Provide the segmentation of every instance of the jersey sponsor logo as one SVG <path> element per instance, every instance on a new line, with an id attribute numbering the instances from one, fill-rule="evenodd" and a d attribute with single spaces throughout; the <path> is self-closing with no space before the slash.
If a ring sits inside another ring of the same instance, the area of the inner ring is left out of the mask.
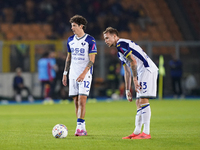
<path id="1" fill-rule="evenodd" d="M 79 52 L 79 49 L 77 48 L 75 48 L 74 52 L 77 53 Z"/>
<path id="2" fill-rule="evenodd" d="M 92 49 L 92 51 L 97 50 L 96 46 L 97 45 L 93 44 Z"/>
<path id="3" fill-rule="evenodd" d="M 85 58 L 75 57 L 71 58 L 74 60 L 85 60 Z"/>
<path id="4" fill-rule="evenodd" d="M 81 49 L 77 48 L 73 49 L 75 48 L 71 48 L 71 51 L 72 55 L 85 56 L 85 49 L 83 48 L 79 48 Z"/>
<path id="5" fill-rule="evenodd" d="M 80 51 L 80 53 L 85 53 L 85 49 L 83 48 L 81 48 Z"/>

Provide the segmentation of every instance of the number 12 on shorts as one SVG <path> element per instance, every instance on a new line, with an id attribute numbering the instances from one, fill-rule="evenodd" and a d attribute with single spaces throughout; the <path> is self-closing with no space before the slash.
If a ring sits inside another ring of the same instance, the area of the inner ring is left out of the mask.
<path id="1" fill-rule="evenodd" d="M 84 81 L 84 86 L 85 88 L 89 88 L 90 82 L 88 81 Z"/>

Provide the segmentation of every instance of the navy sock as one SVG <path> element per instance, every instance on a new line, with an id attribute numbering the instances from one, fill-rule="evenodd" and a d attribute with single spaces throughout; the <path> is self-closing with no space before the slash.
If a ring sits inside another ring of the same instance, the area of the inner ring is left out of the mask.
<path id="1" fill-rule="evenodd" d="M 85 120 L 80 118 L 78 118 L 77 121 L 78 122 L 84 123 Z"/>

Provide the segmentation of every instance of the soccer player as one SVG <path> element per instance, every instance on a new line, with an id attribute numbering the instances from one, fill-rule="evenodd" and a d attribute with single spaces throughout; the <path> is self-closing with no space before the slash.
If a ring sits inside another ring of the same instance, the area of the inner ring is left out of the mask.
<path id="1" fill-rule="evenodd" d="M 87 135 L 87 132 L 85 126 L 85 116 L 86 108 L 85 108 L 87 97 L 89 94 L 92 80 L 93 66 L 93 65 L 95 61 L 95 57 L 97 53 L 97 49 L 95 39 L 91 36 L 85 33 L 84 30 L 86 29 L 87 21 L 84 17 L 78 15 L 74 15 L 70 20 L 71 26 L 72 32 L 73 30 L 74 35 L 69 37 L 67 42 L 68 54 L 66 60 L 62 81 L 64 86 L 67 86 L 67 74 L 69 70 L 69 94 L 73 99 L 75 104 L 75 108 L 77 119 L 77 125 L 75 133 L 75 136 L 82 136 Z"/>
<path id="2" fill-rule="evenodd" d="M 135 128 L 134 132 L 130 135 L 126 137 L 121 138 L 124 139 L 149 139 L 151 138 L 150 133 L 150 125 L 151 111 L 149 102 L 149 98 L 155 98 L 156 96 L 157 85 L 156 83 L 157 81 L 158 69 L 154 63 L 147 55 L 142 49 L 141 47 L 132 41 L 131 40 L 119 38 L 117 30 L 111 27 L 108 27 L 103 33 L 104 39 L 106 44 L 110 47 L 116 47 L 118 51 L 118 56 L 124 68 L 125 72 L 124 78 L 125 78 L 126 93 L 126 97 L 128 101 L 132 102 L 132 95 L 130 91 L 131 85 L 131 73 L 130 68 L 131 68 L 133 75 L 133 82 L 135 87 L 135 91 L 137 92 L 136 96 L 136 100 L 137 112 L 135 119 Z M 142 125 L 144 125 L 143 130 L 141 134 L 141 129 Z"/>

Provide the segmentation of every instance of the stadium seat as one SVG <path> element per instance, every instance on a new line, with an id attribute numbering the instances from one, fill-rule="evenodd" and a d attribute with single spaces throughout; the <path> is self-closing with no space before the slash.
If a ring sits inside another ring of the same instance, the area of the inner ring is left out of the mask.
<path id="1" fill-rule="evenodd" d="M 10 27 L 11 25 L 7 23 L 3 23 L 2 25 L 1 23 L 1 31 L 5 33 L 10 30 Z"/>
<path id="2" fill-rule="evenodd" d="M 41 30 L 42 28 L 42 32 L 43 32 L 48 36 L 52 35 L 52 29 L 51 25 L 47 24 L 46 24 L 42 25 L 42 26 Z"/>
<path id="3" fill-rule="evenodd" d="M 10 32 L 6 32 L 6 39 L 9 40 L 13 40 L 15 38 L 15 34 L 11 31 Z"/>
<path id="4" fill-rule="evenodd" d="M 126 31 L 122 31 L 119 33 L 120 37 L 127 38 L 129 38 L 130 37 L 128 32 Z"/>
<path id="5" fill-rule="evenodd" d="M 14 33 L 21 32 L 21 24 L 12 24 L 11 27 L 11 29 Z"/>
<path id="6" fill-rule="evenodd" d="M 131 35 L 131 39 L 135 41 L 139 40 L 139 32 L 138 34 L 137 30 L 133 30 L 135 31 L 132 31 L 130 37 Z"/>
<path id="7" fill-rule="evenodd" d="M 27 33 L 20 30 L 20 32 L 16 32 L 15 35 L 17 37 L 21 37 L 22 40 L 26 40 L 27 39 L 26 36 L 27 38 Z"/>
<path id="8" fill-rule="evenodd" d="M 65 32 L 63 36 L 64 40 L 66 40 L 70 37 L 68 36 L 71 36 L 74 34 L 72 32 L 66 32 L 66 34 Z M 100 40 L 104 40 L 102 35 L 101 37 L 102 39 Z"/>
<path id="9" fill-rule="evenodd" d="M 42 31 L 42 28 L 40 24 L 31 24 L 30 27 L 31 30 L 38 33 Z"/>
<path id="10" fill-rule="evenodd" d="M 37 40 L 45 40 L 46 38 L 46 34 L 43 32 L 39 32 L 37 35 Z"/>
<path id="11" fill-rule="evenodd" d="M 148 40 L 149 38 L 149 33 L 147 31 L 143 31 L 139 34 L 141 35 L 141 40 Z"/>
<path id="12" fill-rule="evenodd" d="M 27 32 L 31 31 L 31 29 L 29 25 L 27 24 L 22 24 L 22 28 L 23 32 Z"/>
<path id="13" fill-rule="evenodd" d="M 28 32 L 27 35 L 26 40 L 37 40 L 37 35 L 33 32 Z"/>

